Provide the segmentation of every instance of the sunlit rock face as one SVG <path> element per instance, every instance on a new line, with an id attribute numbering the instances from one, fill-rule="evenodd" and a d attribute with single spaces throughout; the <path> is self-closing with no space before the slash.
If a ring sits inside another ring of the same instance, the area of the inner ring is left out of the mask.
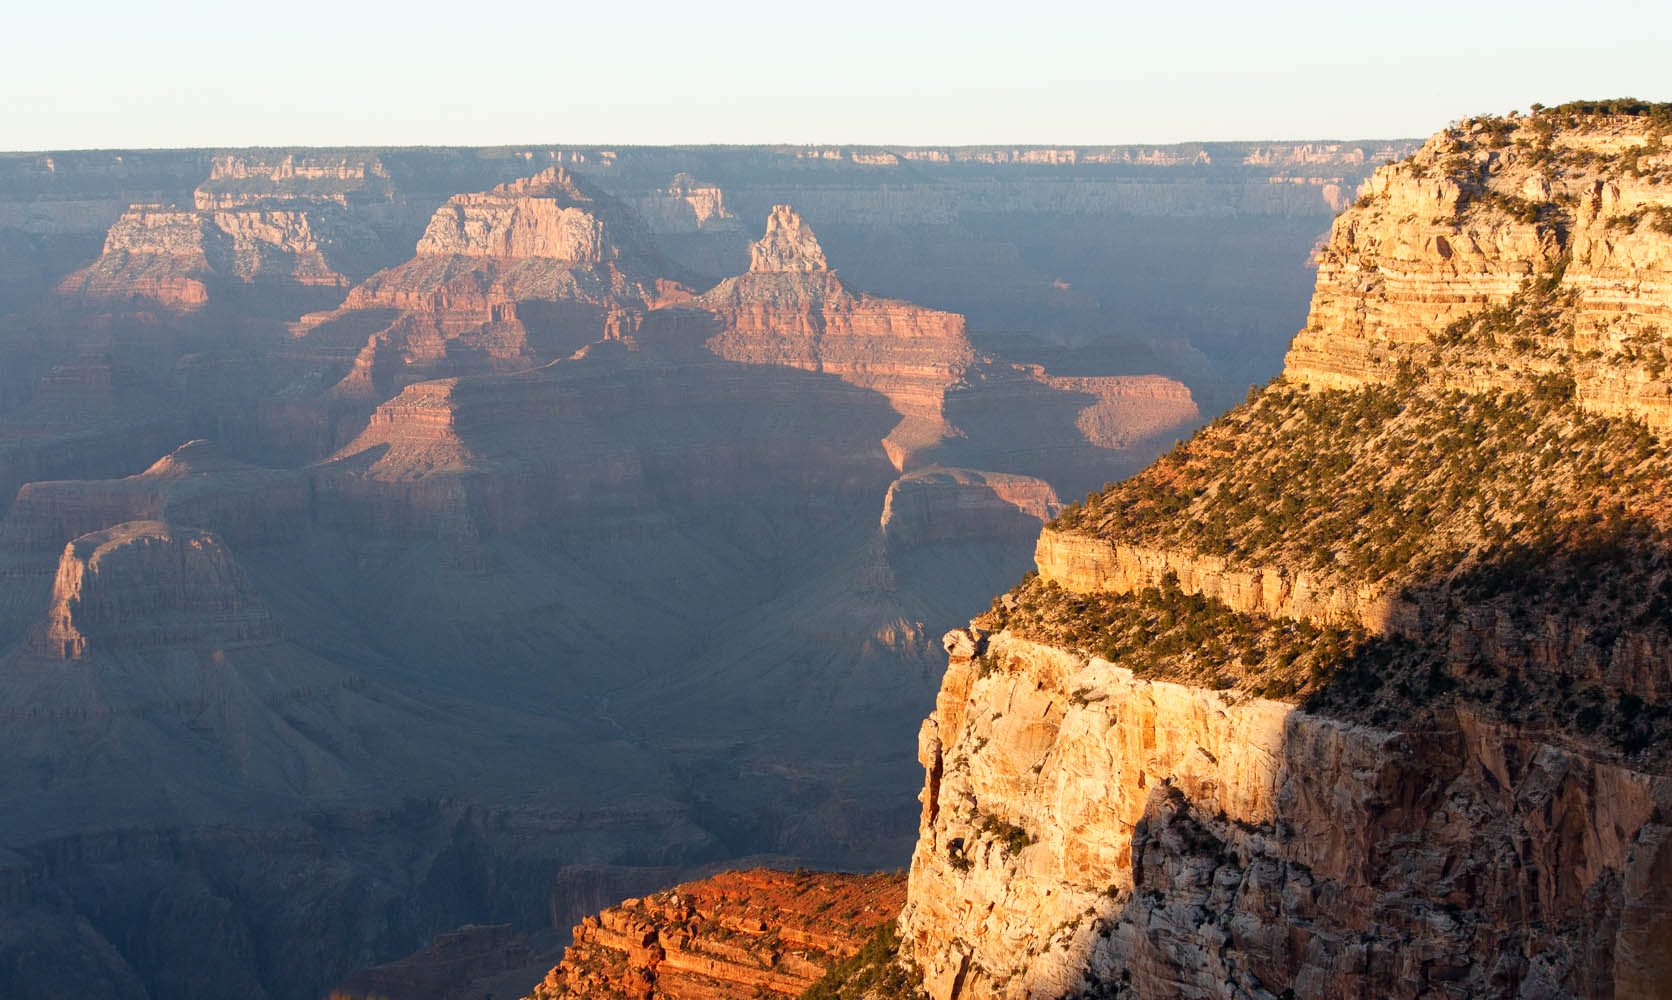
<path id="1" fill-rule="evenodd" d="M 1303 712 L 1281 702 L 1142 678 L 1117 665 L 1000 634 L 979 648 L 990 668 L 955 651 L 935 711 L 919 735 L 925 806 L 902 929 L 932 997 L 1057 996 L 1104 989 L 1131 996 L 1271 994 L 1280 983 L 1302 995 L 1414 995 L 1424 981 L 1472 982 L 1487 992 L 1565 997 L 1580 983 L 1614 982 L 1614 990 L 1581 995 L 1655 996 L 1664 960 L 1654 943 L 1664 928 L 1667 825 L 1660 822 L 1672 781 L 1458 711 L 1436 733 L 1368 727 Z M 1549 921 L 1554 938 L 1525 926 L 1532 919 Z"/>
<path id="2" fill-rule="evenodd" d="M 1069 506 L 1041 534 L 1032 575 L 972 624 L 945 637 L 951 665 L 918 744 L 927 782 L 901 933 L 935 1000 L 1064 996 L 1201 997 L 1362 996 L 1662 997 L 1672 976 L 1669 956 L 1672 676 L 1669 666 L 1667 459 L 1661 381 L 1670 348 L 1659 323 L 1672 305 L 1664 270 L 1672 217 L 1659 183 L 1672 178 L 1659 139 L 1669 117 L 1556 110 L 1530 119 L 1476 120 L 1435 137 L 1408 161 L 1379 169 L 1324 248 L 1311 315 L 1280 378 L 1138 475 Z"/>
<path id="3" fill-rule="evenodd" d="M 879 926 L 894 919 L 904 895 L 904 877 L 895 872 L 864 875 L 754 869 L 722 874 L 623 902 L 587 917 L 573 928 L 573 944 L 527 1000 L 552 1000 L 565 996 L 665 997 L 680 1000 L 749 1000 L 764 996 L 797 998 L 834 965 L 856 954 Z"/>

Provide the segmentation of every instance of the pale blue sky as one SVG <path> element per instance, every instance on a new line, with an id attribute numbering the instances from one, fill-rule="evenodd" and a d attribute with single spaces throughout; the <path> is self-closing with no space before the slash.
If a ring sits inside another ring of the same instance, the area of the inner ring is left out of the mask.
<path id="1" fill-rule="evenodd" d="M 1125 3 L 832 0 L 536 3 L 148 1 L 7 2 L 0 29 L 0 149 L 209 146 L 560 143 L 1113 143 L 1274 138 L 1426 136 L 1456 117 L 1579 98 L 1628 96 L 1672 101 L 1672 1 L 1611 0 L 1550 2 Z"/>

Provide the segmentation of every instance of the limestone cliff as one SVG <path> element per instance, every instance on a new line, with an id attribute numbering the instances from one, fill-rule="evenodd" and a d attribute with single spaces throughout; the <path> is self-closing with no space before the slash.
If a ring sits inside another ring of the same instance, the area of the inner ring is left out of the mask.
<path id="1" fill-rule="evenodd" d="M 918 745 L 928 780 L 901 933 L 935 1000 L 1075 995 L 1154 997 L 1417 996 L 1664 997 L 1672 977 L 1672 688 L 1667 457 L 1656 370 L 1672 293 L 1661 274 L 1672 234 L 1656 228 L 1672 108 L 1614 103 L 1474 121 L 1437 136 L 1407 162 L 1381 169 L 1341 219 L 1323 256 L 1311 316 L 1280 378 L 1138 475 L 1069 506 L 1041 535 L 1037 571 L 973 624 L 946 637 L 951 664 Z"/>
<path id="2" fill-rule="evenodd" d="M 797 997 L 840 961 L 854 955 L 878 927 L 893 920 L 904 894 L 903 876 L 789 872 L 756 869 L 726 873 L 625 902 L 586 918 L 574 928 L 574 943 L 528 1000 L 554 1000 L 559 997 L 621 996 L 638 1000 L 751 1000 L 761 996 Z"/>
<path id="3" fill-rule="evenodd" d="M 737 218 L 727 209 L 723 190 L 717 185 L 703 182 L 682 171 L 665 188 L 641 196 L 636 203 L 638 213 L 653 231 L 660 235 L 706 231 L 741 232 L 742 228 Z"/>
<path id="4" fill-rule="evenodd" d="M 209 177 L 195 188 L 193 202 L 199 210 L 233 209 L 275 201 L 333 203 L 344 207 L 389 203 L 396 199 L 395 186 L 385 165 L 376 154 L 328 153 L 322 151 L 314 154 L 280 152 L 269 156 L 256 153 L 218 155 L 212 158 Z"/>
<path id="5" fill-rule="evenodd" d="M 1648 116 L 1541 114 L 1528 117 L 1473 120 L 1438 134 L 1407 160 L 1377 169 L 1352 210 L 1339 216 L 1319 260 L 1318 286 L 1307 325 L 1291 346 L 1285 374 L 1316 387 L 1354 388 L 1397 381 L 1402 366 L 1443 367 L 1458 388 L 1516 390 L 1549 375 L 1571 378 L 1580 407 L 1599 414 L 1634 417 L 1659 432 L 1672 424 L 1672 393 L 1661 329 L 1672 316 L 1672 196 L 1665 182 L 1672 173 L 1672 152 L 1663 147 L 1664 124 Z"/>

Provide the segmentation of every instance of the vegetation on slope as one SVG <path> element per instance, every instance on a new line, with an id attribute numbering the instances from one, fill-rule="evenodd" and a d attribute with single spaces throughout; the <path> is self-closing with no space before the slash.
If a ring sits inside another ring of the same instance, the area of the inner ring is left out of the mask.
<path id="1" fill-rule="evenodd" d="M 1133 594 L 1078 594 L 1031 574 L 977 621 L 981 626 L 1117 663 L 1140 677 L 1224 690 L 1229 699 L 1246 694 L 1300 702 L 1308 711 L 1380 726 L 1406 724 L 1463 703 L 1485 718 L 1599 742 L 1621 752 L 1662 758 L 1672 755 L 1672 706 L 1531 663 L 1504 667 L 1480 656 L 1456 662 L 1448 642 L 1378 635 L 1359 628 L 1322 627 L 1293 619 L 1235 612 L 1219 601 L 1181 591 L 1173 578 Z M 1070 694 L 1082 706 L 1107 696 L 1088 688 Z M 991 652 L 982 666 L 989 672 L 1006 668 Z"/>
<path id="2" fill-rule="evenodd" d="M 1553 375 L 1531 392 L 1418 391 L 1406 386 L 1372 386 L 1356 390 L 1310 391 L 1279 381 L 1206 428 L 1138 475 L 1067 507 L 1050 527 L 1137 545 L 1216 556 L 1247 567 L 1275 564 L 1312 571 L 1344 585 L 1426 586 L 1490 573 L 1493 564 L 1518 553 L 1639 549 L 1648 562 L 1629 576 L 1664 578 L 1668 485 L 1672 456 L 1657 438 L 1636 422 L 1587 414 L 1573 403 L 1571 383 Z M 1617 599 L 1633 598 L 1620 574 L 1585 580 Z M 1544 581 L 1565 595 L 1580 582 L 1566 577 Z"/>
<path id="3" fill-rule="evenodd" d="M 1399 170 L 1442 170 L 1463 188 L 1458 210 L 1471 226 L 1533 225 L 1544 256 L 1511 296 L 1430 331 L 1425 342 L 1375 341 L 1362 388 L 1322 390 L 1279 378 L 1134 477 L 1068 506 L 1050 528 L 1197 562 L 1205 575 L 1275 570 L 1367 618 L 1376 607 L 1376 629 L 1248 615 L 1180 588 L 1175 578 L 1131 594 L 1075 594 L 1032 578 L 995 603 L 984 624 L 1120 662 L 1140 675 L 1305 702 L 1310 708 L 1383 724 L 1464 702 L 1492 718 L 1559 731 L 1629 753 L 1666 753 L 1672 630 L 1672 452 L 1646 424 L 1582 406 L 1580 394 L 1623 374 L 1632 386 L 1651 385 L 1672 370 L 1672 343 L 1651 316 L 1584 312 L 1566 277 L 1576 201 L 1561 186 L 1586 171 L 1672 181 L 1659 153 L 1672 133 L 1672 105 L 1594 101 L 1538 111 L 1531 118 L 1465 121 Z M 1606 224 L 1610 233 L 1672 227 L 1672 209 L 1641 207 Z M 1610 143 L 1576 143 L 1560 134 L 1583 116 L 1630 116 L 1607 126 Z M 1529 198 L 1526 164 L 1547 181 L 1548 199 Z"/>
<path id="4" fill-rule="evenodd" d="M 889 920 L 879 927 L 858 953 L 832 967 L 827 974 L 802 994 L 800 1000 L 925 1000 L 921 972 L 899 958 L 900 941 L 896 920 Z"/>

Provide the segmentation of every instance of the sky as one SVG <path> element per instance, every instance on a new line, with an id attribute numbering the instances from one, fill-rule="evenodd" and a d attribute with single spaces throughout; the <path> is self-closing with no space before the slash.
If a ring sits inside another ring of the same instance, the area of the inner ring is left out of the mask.
<path id="1" fill-rule="evenodd" d="M 209 146 L 780 143 L 905 144 L 1109 144 L 1270 139 L 1419 137 L 1462 117 L 1577 99 L 1627 96 L 1672 101 L 1672 2 L 1627 0 L 1274 3 L 1163 0 L 1147 3 L 830 0 L 498 3 L 145 0 L 8 1 L 0 25 L 0 150 Z"/>

